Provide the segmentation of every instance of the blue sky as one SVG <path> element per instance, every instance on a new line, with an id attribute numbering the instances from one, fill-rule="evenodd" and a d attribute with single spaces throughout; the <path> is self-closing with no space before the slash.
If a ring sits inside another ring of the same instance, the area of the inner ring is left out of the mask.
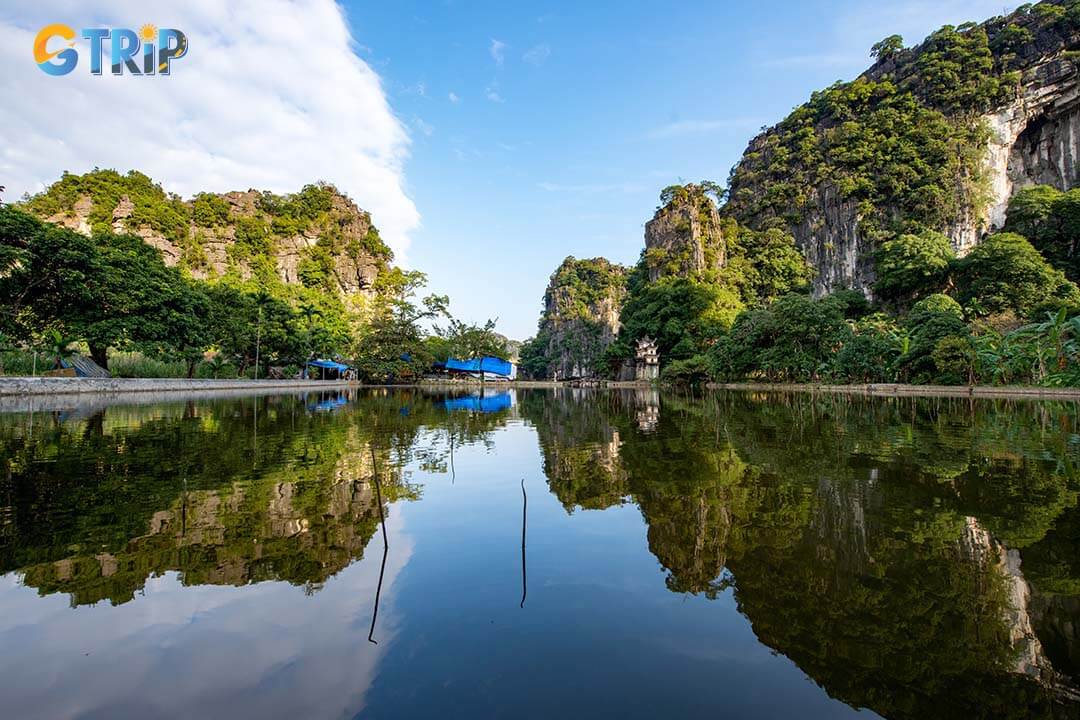
<path id="1" fill-rule="evenodd" d="M 565 256 L 603 256 L 627 264 L 635 261 L 643 245 L 643 226 L 655 209 L 659 192 L 666 184 L 704 179 L 723 180 L 759 127 L 777 122 L 814 90 L 857 75 L 869 63 L 869 46 L 896 31 L 911 45 L 942 24 L 984 19 L 1008 9 L 999 1 L 894 2 L 885 7 L 869 2 L 649 3 L 500 3 L 458 1 L 439 2 L 345 3 L 346 14 L 362 58 L 381 76 L 389 103 L 413 138 L 405 167 L 405 189 L 420 211 L 422 225 L 410 235 L 409 264 L 428 273 L 431 290 L 450 295 L 452 312 L 472 321 L 498 316 L 500 332 L 521 340 L 534 333 L 548 276 Z"/>

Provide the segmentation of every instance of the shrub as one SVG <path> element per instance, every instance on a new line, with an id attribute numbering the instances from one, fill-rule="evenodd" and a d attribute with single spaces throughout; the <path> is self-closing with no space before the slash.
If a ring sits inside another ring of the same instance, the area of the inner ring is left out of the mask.
<path id="1" fill-rule="evenodd" d="M 1024 317 L 1029 317 L 1037 307 L 1080 303 L 1080 290 L 1058 270 L 1052 267 L 1024 237 L 1014 233 L 998 233 L 988 238 L 977 246 L 964 258 L 956 263 L 959 300 L 980 315 L 1011 310 Z"/>

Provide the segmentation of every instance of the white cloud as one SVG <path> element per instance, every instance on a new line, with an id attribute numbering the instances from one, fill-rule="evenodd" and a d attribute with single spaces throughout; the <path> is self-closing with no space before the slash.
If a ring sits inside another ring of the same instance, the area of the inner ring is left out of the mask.
<path id="1" fill-rule="evenodd" d="M 460 97 L 456 93 L 451 91 L 448 95 L 448 98 L 451 103 L 456 104 L 460 103 Z"/>
<path id="2" fill-rule="evenodd" d="M 385 239 L 402 261 L 409 246 L 409 233 L 419 225 L 419 213 L 406 193 L 403 166 L 408 154 L 409 135 L 389 105 L 379 76 L 353 52 L 356 47 L 340 7 L 331 0 L 244 0 L 227 4 L 211 0 L 177 3 L 124 0 L 93 6 L 53 0 L 6 7 L 0 25 L 0 93 L 10 101 L 0 104 L 0 184 L 7 185 L 7 198 L 43 189 L 64 171 L 83 172 L 96 166 L 143 170 L 169 190 L 188 196 L 200 190 L 221 191 L 256 188 L 288 193 L 318 179 L 332 182 L 371 213 Z M 171 77 L 91 76 L 86 42 L 79 41 L 80 63 L 68 76 L 50 77 L 36 67 L 29 49 L 39 27 L 60 20 L 74 27 L 135 27 L 149 19 L 162 27 L 176 27 L 187 34 L 191 50 L 174 63 Z"/>
<path id="3" fill-rule="evenodd" d="M 549 45 L 545 44 L 539 44 L 525 52 L 522 57 L 523 61 L 538 67 L 544 64 L 551 54 L 551 49 Z"/>
<path id="4" fill-rule="evenodd" d="M 674 121 L 656 128 L 648 132 L 646 138 L 651 139 L 662 139 L 699 134 L 706 134 L 725 129 L 736 129 L 740 130 L 757 127 L 762 123 L 748 118 L 734 118 L 719 120 L 696 120 Z"/>
<path id="5" fill-rule="evenodd" d="M 489 51 L 490 55 L 498 66 L 502 66 L 505 59 L 505 51 L 507 47 L 507 44 L 494 38 L 490 42 Z"/>
<path id="6" fill-rule="evenodd" d="M 419 117 L 414 117 L 413 122 L 414 127 L 426 136 L 431 136 L 434 131 L 434 127 Z"/>
<path id="7" fill-rule="evenodd" d="M 485 96 L 489 101 L 497 103 L 503 103 L 505 101 L 498 91 L 498 83 L 494 81 L 486 87 L 484 92 Z"/>

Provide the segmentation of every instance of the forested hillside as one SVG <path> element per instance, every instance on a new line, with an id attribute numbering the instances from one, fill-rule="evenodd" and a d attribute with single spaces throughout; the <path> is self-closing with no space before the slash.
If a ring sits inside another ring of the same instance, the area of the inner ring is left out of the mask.
<path id="1" fill-rule="evenodd" d="M 0 326 L 7 348 L 40 349 L 55 359 L 83 344 L 100 365 L 108 366 L 110 353 L 132 351 L 144 357 L 185 363 L 187 374 L 254 374 L 257 361 L 264 377 L 270 365 L 284 367 L 289 375 L 310 357 L 340 357 L 356 364 L 364 378 L 375 381 L 415 376 L 451 354 L 468 357 L 479 354 L 506 355 L 507 343 L 494 333 L 494 322 L 475 326 L 451 318 L 446 296 L 417 297 L 427 281 L 422 272 L 397 269 L 370 216 L 330 184 L 315 183 L 287 196 L 253 190 L 221 194 L 199 193 L 188 201 L 168 192 L 141 173 L 97 170 L 83 175 L 66 174 L 45 191 L 18 204 L 0 207 L 0 295 L 5 301 Z"/>

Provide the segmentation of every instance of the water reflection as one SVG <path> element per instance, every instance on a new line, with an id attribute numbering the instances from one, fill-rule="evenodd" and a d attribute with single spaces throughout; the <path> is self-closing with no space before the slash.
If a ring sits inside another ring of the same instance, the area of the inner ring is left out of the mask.
<path id="1" fill-rule="evenodd" d="M 129 604 L 156 578 L 174 578 L 182 586 L 246 586 L 266 580 L 298 586 L 311 596 L 368 554 L 363 624 L 370 644 L 391 649 L 375 699 L 401 692 L 387 687 L 403 647 L 418 683 L 447 675 L 464 681 L 469 669 L 452 666 L 426 677 L 421 659 L 464 652 L 461 647 L 432 645 L 432 628 L 415 608 L 385 625 L 379 609 L 388 567 L 406 567 L 413 548 L 386 530 L 403 503 L 420 500 L 456 477 L 454 450 L 469 450 L 468 479 L 485 456 L 493 474 L 533 459 L 499 431 L 525 424 L 534 438 L 551 497 L 581 525 L 581 512 L 622 507 L 641 514 L 648 550 L 664 569 L 666 591 L 707 599 L 722 614 L 728 598 L 749 622 L 758 641 L 791 660 L 833 699 L 889 717 L 1020 717 L 1079 713 L 1080 530 L 1077 407 L 1069 404 L 728 393 L 693 397 L 642 392 L 524 391 L 476 395 L 400 390 L 329 396 L 282 396 L 0 415 L 0 569 L 43 596 L 64 593 L 72 606 Z M 451 543 L 466 536 L 460 525 L 513 525 L 520 538 L 519 568 L 506 567 L 521 592 L 511 601 L 547 634 L 581 619 L 631 611 L 568 593 L 558 608 L 548 604 L 560 582 L 577 583 L 581 540 L 560 538 L 540 499 L 540 541 L 533 536 L 535 494 L 521 485 L 517 499 L 468 506 L 440 489 L 428 524 L 412 530 L 414 542 Z M 456 567 L 414 571 L 423 581 L 426 614 L 460 596 L 477 608 L 487 601 L 490 581 L 447 589 L 445 575 L 498 574 L 474 548 L 449 557 Z M 527 527 L 531 564 L 540 542 L 541 581 L 529 596 L 526 559 Z M 645 653 L 638 662 L 677 687 L 680 680 Z M 506 689 L 498 707 L 512 707 L 519 696 Z"/>
<path id="2" fill-rule="evenodd" d="M 1061 589 L 1075 597 L 1074 566 L 1077 548 L 1076 415 L 1074 406 L 915 400 L 868 400 L 847 397 L 751 396 L 734 394 L 692 399 L 669 398 L 658 421 L 642 434 L 638 399 L 625 397 L 625 411 L 616 403 L 563 403 L 554 417 L 551 405 L 538 397 L 523 405 L 539 431 L 550 487 L 567 508 L 602 508 L 630 500 L 639 506 L 647 523 L 649 547 L 667 570 L 670 590 L 714 596 L 730 587 L 760 640 L 790 657 L 835 698 L 894 717 L 975 716 L 1026 716 L 1034 707 L 1046 712 L 1077 700 L 1073 635 L 1047 609 L 1062 607 Z M 1073 541 L 1056 551 L 1051 567 L 1043 560 L 1061 531 Z"/>

